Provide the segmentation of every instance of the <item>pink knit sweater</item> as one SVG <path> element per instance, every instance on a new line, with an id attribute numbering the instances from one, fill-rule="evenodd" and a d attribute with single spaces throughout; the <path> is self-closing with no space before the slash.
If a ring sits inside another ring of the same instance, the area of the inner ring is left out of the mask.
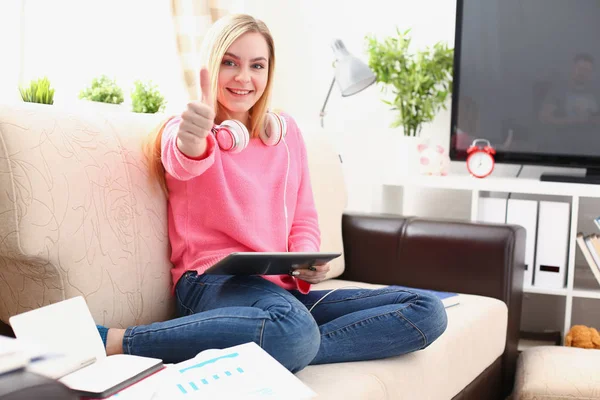
<path id="1" fill-rule="evenodd" d="M 199 160 L 187 157 L 177 147 L 176 133 L 181 119 L 177 117 L 169 121 L 163 132 L 162 141 L 162 161 L 166 171 L 166 178 L 169 191 L 168 212 L 168 223 L 171 248 L 172 276 L 174 286 L 187 269 L 201 273 L 231 252 L 285 252 L 287 243 L 290 252 L 307 252 L 320 251 L 320 233 L 309 175 L 305 145 L 297 124 L 290 116 L 285 115 L 288 131 L 285 141 L 289 150 L 289 171 L 285 196 L 288 214 L 287 231 L 283 204 L 286 172 L 288 165 L 288 152 L 283 142 L 276 146 L 266 146 L 259 138 L 251 139 L 246 149 L 236 154 L 221 151 L 213 135 L 208 136 L 207 155 Z M 289 275 L 263 277 L 286 289 L 297 289 L 304 293 L 310 291 L 310 284 Z"/>

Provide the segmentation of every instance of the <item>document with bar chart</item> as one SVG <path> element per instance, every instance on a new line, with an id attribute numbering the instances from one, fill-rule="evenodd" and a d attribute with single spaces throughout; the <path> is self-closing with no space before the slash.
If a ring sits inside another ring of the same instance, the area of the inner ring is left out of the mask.
<path id="1" fill-rule="evenodd" d="M 239 399 L 280 399 L 301 400 L 314 398 L 316 394 L 301 381 L 255 343 L 249 343 L 221 350 L 209 350 L 201 353 L 193 359 L 177 364 L 169 366 L 169 372 L 164 375 L 160 386 L 152 398 L 157 400 L 162 399 L 232 398 Z"/>

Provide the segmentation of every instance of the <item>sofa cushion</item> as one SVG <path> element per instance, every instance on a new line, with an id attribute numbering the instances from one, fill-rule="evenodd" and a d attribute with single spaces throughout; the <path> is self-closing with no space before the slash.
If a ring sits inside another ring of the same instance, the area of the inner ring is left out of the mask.
<path id="1" fill-rule="evenodd" d="M 480 296 L 461 294 L 459 305 L 447 308 L 448 326 L 443 335 L 426 349 L 398 357 L 373 361 L 309 366 L 296 375 L 324 399 L 389 399 L 393 398 L 416 399 L 450 399 L 462 390 L 501 355 L 505 348 L 508 311 L 506 305 L 499 300 Z M 382 286 L 333 279 L 314 286 L 314 290 L 351 286 L 374 288 Z"/>
<path id="2" fill-rule="evenodd" d="M 163 117 L 158 115 L 136 114 L 127 112 L 108 114 L 29 103 L 0 106 L 0 238 L 0 319 L 7 321 L 12 315 L 79 295 L 85 298 L 96 321 L 111 326 L 124 326 L 169 318 L 174 309 L 170 288 L 171 281 L 167 227 L 166 199 L 157 186 L 150 184 L 141 150 L 141 142 Z"/>
<path id="3" fill-rule="evenodd" d="M 307 147 L 308 161 L 314 197 L 318 215 L 322 241 L 321 246 L 321 251 L 334 252 L 339 252 L 343 254 L 329 264 L 331 268 L 327 276 L 329 278 L 337 277 L 344 272 L 344 263 L 342 233 L 342 216 L 347 203 L 347 195 L 344 180 L 343 171 L 338 153 L 333 148 L 322 132 L 315 132 L 308 130 L 304 130 L 300 127 Z"/>

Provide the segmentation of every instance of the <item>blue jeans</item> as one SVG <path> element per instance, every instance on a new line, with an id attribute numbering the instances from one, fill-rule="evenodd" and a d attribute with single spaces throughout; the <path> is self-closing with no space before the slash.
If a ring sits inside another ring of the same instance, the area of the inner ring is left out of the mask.
<path id="1" fill-rule="evenodd" d="M 375 290 L 363 289 L 340 289 L 328 295 L 309 313 L 310 308 L 330 290 L 312 291 L 306 295 L 293 291 L 288 291 L 260 277 L 198 275 L 194 272 L 186 272 L 179 281 L 175 289 L 179 317 L 172 320 L 127 328 L 124 336 L 123 353 L 159 358 L 168 363 L 180 362 L 194 357 L 201 351 L 212 348 L 225 348 L 253 341 L 292 372 L 301 371 L 306 365 L 377 359 L 400 355 L 426 348 L 446 330 L 447 316 L 444 306 L 438 298 L 417 290 L 409 291 L 391 286 Z"/>

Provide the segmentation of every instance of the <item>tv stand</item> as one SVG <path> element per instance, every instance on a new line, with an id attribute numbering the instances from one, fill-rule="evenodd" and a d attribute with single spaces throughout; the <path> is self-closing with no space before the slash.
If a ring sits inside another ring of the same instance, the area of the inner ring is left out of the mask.
<path id="1" fill-rule="evenodd" d="M 554 182 L 575 183 L 586 184 L 600 184 L 600 168 L 588 168 L 585 175 L 552 174 L 546 173 L 541 174 L 540 179 L 541 181 Z"/>

